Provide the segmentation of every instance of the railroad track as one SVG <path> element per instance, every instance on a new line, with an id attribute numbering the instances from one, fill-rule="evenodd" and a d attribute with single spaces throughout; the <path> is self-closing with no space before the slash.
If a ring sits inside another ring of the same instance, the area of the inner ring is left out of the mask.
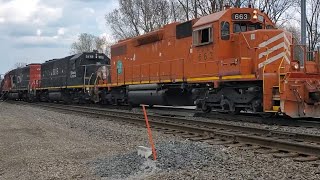
<path id="1" fill-rule="evenodd" d="M 180 135 L 191 140 L 205 142 L 212 145 L 222 145 L 234 147 L 238 147 L 242 149 L 253 149 L 259 153 L 272 153 L 274 157 L 291 157 L 298 161 L 311 161 L 318 160 L 320 156 L 320 136 L 294 133 L 241 126 L 197 120 L 190 120 L 183 118 L 154 115 L 149 115 L 149 120 L 151 127 L 155 130 L 161 131 L 164 133 Z M 116 110 L 112 109 L 105 109 L 93 107 L 66 105 L 42 103 L 33 103 L 34 106 L 79 114 L 91 115 L 95 117 L 107 117 L 116 120 L 124 121 L 131 124 L 143 125 L 144 127 L 145 122 L 142 114 L 138 114 L 127 111 Z"/>
<path id="2" fill-rule="evenodd" d="M 185 117 L 186 115 L 189 117 L 200 117 L 205 118 L 209 120 L 217 120 L 233 122 L 251 123 L 282 126 L 283 127 L 293 127 L 316 128 L 320 128 L 320 120 L 316 119 L 289 119 L 282 117 L 276 117 L 264 118 L 259 116 L 255 114 L 246 113 L 242 113 L 235 116 L 227 113 L 215 112 L 207 113 L 203 113 L 194 109 L 188 108 L 181 108 L 163 107 L 153 106 L 155 107 L 149 108 L 149 112 L 162 116 L 177 117 Z M 116 110 L 120 110 L 129 111 L 133 109 L 128 106 L 117 106 L 111 105 L 89 104 L 79 105 L 80 106 L 96 108 L 102 108 Z M 133 108 L 136 109 L 141 110 L 141 108 Z M 14 100 L 9 102 L 15 102 Z M 18 102 L 21 103 L 21 101 Z"/>
<path id="3" fill-rule="evenodd" d="M 301 119 L 291 119 L 279 116 L 277 117 L 272 117 L 264 118 L 259 116 L 259 115 L 247 113 L 242 113 L 237 115 L 233 115 L 226 113 L 216 112 L 206 113 L 202 113 L 202 112 L 190 109 L 177 108 L 161 107 L 154 107 L 149 110 L 154 113 L 165 116 L 182 117 L 184 116 L 183 113 L 189 114 L 189 117 L 192 112 L 194 117 L 202 117 L 208 119 L 214 120 L 218 120 L 234 122 L 251 123 L 271 125 L 276 125 L 286 127 L 295 127 L 316 128 L 320 128 L 320 119 L 313 119 L 309 118 Z"/>

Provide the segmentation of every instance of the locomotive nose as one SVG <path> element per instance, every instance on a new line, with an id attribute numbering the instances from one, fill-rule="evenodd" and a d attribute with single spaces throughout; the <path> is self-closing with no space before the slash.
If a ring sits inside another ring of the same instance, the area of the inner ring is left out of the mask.
<path id="1" fill-rule="evenodd" d="M 279 60 L 283 60 L 286 63 L 290 64 L 291 58 L 291 49 L 290 47 L 292 43 L 292 34 L 282 30 L 276 30 L 272 31 L 268 31 L 263 33 L 265 34 L 258 45 L 259 51 L 257 60 L 260 62 L 257 67 L 261 68 L 274 62 Z"/>

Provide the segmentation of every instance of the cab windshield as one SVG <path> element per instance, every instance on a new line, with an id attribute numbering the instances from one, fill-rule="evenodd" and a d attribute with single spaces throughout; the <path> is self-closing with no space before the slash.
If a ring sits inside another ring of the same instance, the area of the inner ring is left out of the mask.
<path id="1" fill-rule="evenodd" d="M 258 29 L 262 29 L 262 24 L 258 23 L 253 24 L 243 23 L 234 23 L 233 26 L 233 32 L 236 33 L 249 31 L 253 31 Z"/>

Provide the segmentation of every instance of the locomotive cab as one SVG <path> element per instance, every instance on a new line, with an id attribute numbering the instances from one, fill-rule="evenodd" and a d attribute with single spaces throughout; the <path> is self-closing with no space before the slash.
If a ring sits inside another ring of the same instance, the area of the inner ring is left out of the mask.
<path id="1" fill-rule="evenodd" d="M 285 114 L 291 117 L 320 117 L 320 95 L 319 57 L 317 52 L 306 52 L 306 48 L 298 45 L 294 45 L 292 34 L 284 30 L 276 29 L 274 23 L 269 19 L 267 15 L 257 10 L 249 8 L 233 8 L 201 18 L 194 24 L 193 45 L 195 52 L 194 58 L 207 65 L 214 64 L 217 66 L 211 66 L 210 73 L 214 74 L 218 77 L 214 82 L 213 90 L 208 90 L 206 101 L 199 104 L 206 111 L 210 108 L 221 109 L 233 112 L 237 112 L 241 110 L 247 110 L 255 112 L 274 113 L 280 113 Z"/>
<path id="2" fill-rule="evenodd" d="M 258 70 L 264 60 L 258 55 L 260 50 L 259 45 L 269 38 L 266 34 L 270 34 L 270 38 L 283 30 L 277 30 L 273 28 L 275 26 L 266 14 L 251 8 L 230 8 L 223 11 L 219 12 L 200 18 L 193 26 L 193 59 L 196 66 L 204 66 L 205 73 L 202 76 L 211 76 L 210 80 L 213 80 L 213 84 L 207 92 L 206 102 L 196 101 L 197 106 L 206 111 L 211 108 L 216 109 L 221 109 L 225 111 L 238 112 L 241 110 L 247 110 L 257 112 L 263 112 L 264 102 L 269 100 L 262 100 L 264 91 L 263 87 L 263 76 L 260 75 L 262 70 Z M 269 106 L 277 105 L 278 102 L 274 103 L 272 102 Z"/>

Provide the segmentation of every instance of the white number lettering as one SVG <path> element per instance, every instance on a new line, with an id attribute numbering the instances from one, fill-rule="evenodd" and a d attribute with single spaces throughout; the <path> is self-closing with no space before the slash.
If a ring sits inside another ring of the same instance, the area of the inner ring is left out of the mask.
<path id="1" fill-rule="evenodd" d="M 234 20 L 248 20 L 249 19 L 249 15 L 245 13 L 241 14 L 242 13 L 235 13 L 234 16 Z"/>
<path id="2" fill-rule="evenodd" d="M 89 59 L 93 59 L 94 57 L 94 55 L 86 55 L 86 58 Z"/>

